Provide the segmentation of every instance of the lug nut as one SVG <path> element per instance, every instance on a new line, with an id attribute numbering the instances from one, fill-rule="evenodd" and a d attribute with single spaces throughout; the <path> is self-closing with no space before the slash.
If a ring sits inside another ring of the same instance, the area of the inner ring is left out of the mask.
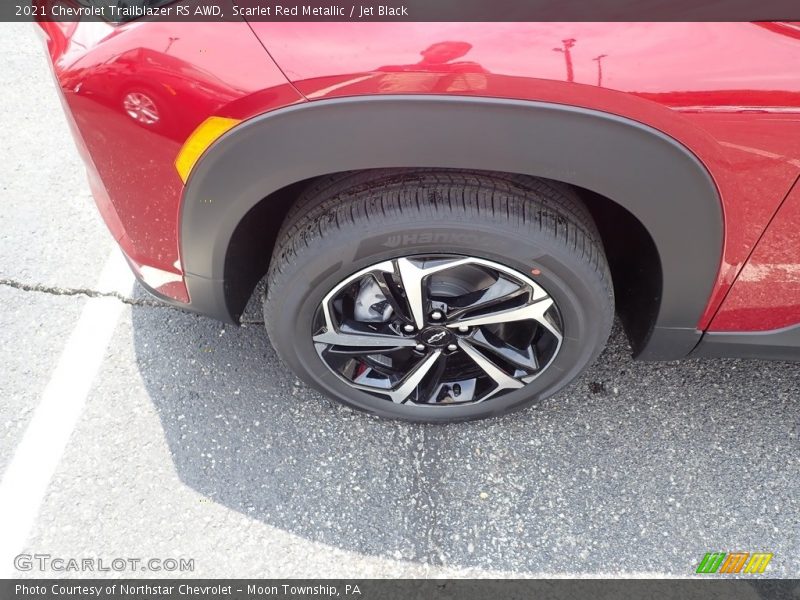
<path id="1" fill-rule="evenodd" d="M 469 327 L 465 325 L 461 325 L 458 327 L 458 331 L 461 333 L 466 333 L 469 331 Z"/>
<path id="2" fill-rule="evenodd" d="M 453 351 L 457 350 L 458 346 L 455 344 L 450 344 L 446 347 L 449 351 Z"/>
<path id="3" fill-rule="evenodd" d="M 415 347 L 416 350 L 421 352 L 425 350 L 425 346 L 422 344 L 417 344 Z"/>
<path id="4" fill-rule="evenodd" d="M 403 326 L 403 330 L 407 333 L 410 333 L 414 331 L 415 329 L 415 327 L 414 326 L 410 324 L 407 324 Z"/>
<path id="5" fill-rule="evenodd" d="M 431 313 L 430 318 L 433 320 L 439 320 L 443 317 L 443 313 L 440 311 L 436 310 Z"/>

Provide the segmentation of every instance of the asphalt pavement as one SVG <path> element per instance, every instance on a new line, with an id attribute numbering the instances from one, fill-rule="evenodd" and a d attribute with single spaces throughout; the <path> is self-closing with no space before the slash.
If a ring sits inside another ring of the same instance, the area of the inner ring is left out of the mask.
<path id="1" fill-rule="evenodd" d="M 787 578 L 800 575 L 800 384 L 797 364 L 736 360 L 695 360 L 678 363 L 636 363 L 618 326 L 596 364 L 571 387 L 534 408 L 502 419 L 448 426 L 412 425 L 376 419 L 336 405 L 301 384 L 279 361 L 261 325 L 258 307 L 253 302 L 244 327 L 226 326 L 209 319 L 154 305 L 138 286 L 126 292 L 126 301 L 90 298 L 114 245 L 94 206 L 38 37 L 30 25 L 0 24 L 0 170 L 0 474 L 29 467 L 15 489 L 0 489 L 0 496 L 25 498 L 31 521 L 0 513 L 0 522 L 18 522 L 22 533 L 15 550 L 6 539 L 7 552 L 111 560 L 117 557 L 194 559 L 193 577 L 689 576 L 707 551 L 761 551 L 775 554 L 764 575 Z M 83 395 L 58 368 L 74 349 L 75 331 L 94 318 L 113 320 Z M 51 568 L 20 571 L 2 563 L 0 573 L 21 576 L 175 576 L 164 571 L 57 572 Z M 74 423 L 48 423 L 43 397 L 53 402 L 53 380 L 74 400 Z M 65 435 L 63 448 L 41 433 L 43 423 Z M 41 469 L 43 457 L 53 455 L 52 473 Z"/>

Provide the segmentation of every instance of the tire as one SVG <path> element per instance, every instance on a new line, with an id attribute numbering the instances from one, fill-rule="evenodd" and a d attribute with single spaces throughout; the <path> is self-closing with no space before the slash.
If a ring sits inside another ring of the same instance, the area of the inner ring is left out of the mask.
<path id="1" fill-rule="evenodd" d="M 601 352 L 611 330 L 614 303 L 612 283 L 599 234 L 588 212 L 570 186 L 546 180 L 502 174 L 423 169 L 370 171 L 319 178 L 302 194 L 282 225 L 269 270 L 264 305 L 266 329 L 278 354 L 304 382 L 348 406 L 380 416 L 418 422 L 452 422 L 497 416 L 519 409 L 551 395 L 573 381 Z M 377 350 L 363 348 L 361 342 L 386 346 Z"/>

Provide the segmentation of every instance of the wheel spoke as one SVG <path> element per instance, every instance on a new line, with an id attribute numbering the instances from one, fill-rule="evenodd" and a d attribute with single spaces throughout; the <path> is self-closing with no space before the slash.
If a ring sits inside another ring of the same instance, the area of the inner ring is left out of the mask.
<path id="1" fill-rule="evenodd" d="M 419 266 L 418 261 L 413 261 L 406 258 L 398 258 L 396 262 L 402 284 L 416 327 L 422 329 L 425 323 L 425 316 L 428 306 L 427 290 L 425 288 L 425 278 L 437 272 L 470 263 L 471 259 L 448 259 L 429 261 L 428 265 Z"/>
<path id="2" fill-rule="evenodd" d="M 531 345 L 524 349 L 520 349 L 505 342 L 496 336 L 488 337 L 484 331 L 477 329 L 474 334 L 469 340 L 471 344 L 489 351 L 496 355 L 515 368 L 525 370 L 529 372 L 538 370 L 539 366 L 536 354 Z"/>
<path id="3" fill-rule="evenodd" d="M 455 307 L 451 306 L 448 315 L 448 319 L 452 320 L 456 320 L 460 319 L 466 315 L 479 311 L 486 311 L 496 306 L 501 305 L 525 295 L 529 295 L 530 291 L 526 287 L 503 278 L 499 278 L 496 282 L 481 292 L 479 297 L 468 305 Z"/>
<path id="4" fill-rule="evenodd" d="M 158 119 L 158 117 L 154 110 L 148 107 L 142 107 L 141 110 L 142 114 L 149 119 L 154 120 L 154 121 Z"/>
<path id="5" fill-rule="evenodd" d="M 441 353 L 438 349 L 428 355 L 416 365 L 396 387 L 387 390 L 375 388 L 370 388 L 367 386 L 360 386 L 362 389 L 383 394 L 388 395 L 393 402 L 398 404 L 404 403 L 421 382 L 439 358 Z"/>
<path id="6" fill-rule="evenodd" d="M 554 303 L 550 296 L 530 304 L 522 307 L 500 311 L 458 321 L 452 323 L 448 323 L 448 327 L 455 328 L 462 326 L 466 326 L 470 327 L 482 325 L 494 324 L 528 320 L 534 320 L 553 334 L 557 339 L 562 340 L 562 333 L 545 317 L 545 313 Z"/>
<path id="7" fill-rule="evenodd" d="M 412 340 L 398 336 L 356 331 L 341 331 L 343 327 L 337 328 L 334 324 L 331 312 L 331 303 L 335 295 L 332 291 L 322 302 L 322 306 L 325 328 L 323 332 L 313 337 L 313 342 L 318 343 L 341 346 L 366 347 L 381 347 L 388 348 L 400 346 L 412 346 L 416 344 Z M 394 268 L 391 262 L 386 261 L 356 274 L 356 276 L 363 277 L 373 272 L 392 272 Z M 374 275 L 375 280 L 379 279 L 380 275 Z"/>
<path id="8" fill-rule="evenodd" d="M 414 322 L 412 316 L 408 314 L 408 309 L 402 305 L 406 304 L 398 295 L 393 285 L 387 280 L 385 271 L 379 274 L 375 274 L 375 280 L 386 300 L 390 305 L 395 315 L 405 322 L 410 324 Z"/>
<path id="9" fill-rule="evenodd" d="M 313 342 L 337 346 L 374 349 L 381 348 L 411 347 L 416 345 L 416 341 L 412 338 L 406 338 L 392 335 L 343 332 L 331 330 L 328 330 L 313 337 Z"/>
<path id="10" fill-rule="evenodd" d="M 448 357 L 446 355 L 442 355 L 430 371 L 427 383 L 424 386 L 420 385 L 418 390 L 417 401 L 421 403 L 427 403 L 431 400 L 433 395 L 436 391 L 446 370 Z"/>
<path id="11" fill-rule="evenodd" d="M 517 389 L 524 386 L 523 382 L 505 373 L 467 341 L 463 339 L 459 339 L 459 346 L 496 384 L 496 388 L 478 401 L 483 401 L 500 391 L 508 389 Z"/>

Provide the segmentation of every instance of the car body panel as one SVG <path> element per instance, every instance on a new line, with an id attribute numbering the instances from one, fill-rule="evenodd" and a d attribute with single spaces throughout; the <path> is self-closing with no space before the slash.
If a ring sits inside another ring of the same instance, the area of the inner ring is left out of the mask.
<path id="1" fill-rule="evenodd" d="M 295 104 L 353 96 L 429 94 L 510 99 L 573 106 L 620 116 L 665 133 L 690 151 L 709 172 L 719 192 L 724 223 L 722 257 L 704 312 L 691 327 L 701 330 L 758 331 L 800 322 L 795 283 L 772 264 L 792 264 L 790 233 L 800 227 L 796 193 L 786 196 L 800 173 L 800 38 L 796 25 L 785 23 L 406 23 L 164 23 L 139 21 L 116 26 L 103 23 L 42 23 L 55 72 L 100 211 L 138 275 L 148 287 L 165 298 L 190 307 L 181 260 L 179 236 L 185 189 L 173 163 L 190 133 L 209 115 L 246 120 Z M 163 107 L 156 127 L 133 121 L 119 100 L 130 89 L 147 93 Z M 682 231 L 675 231 L 675 243 L 682 243 Z"/>
<path id="2" fill-rule="evenodd" d="M 719 188 L 725 216 L 725 247 L 716 285 L 698 327 L 707 328 L 761 233 L 800 171 L 800 40 L 792 24 L 712 23 L 254 23 L 250 24 L 295 86 L 310 100 L 362 94 L 449 93 L 554 102 L 600 110 L 634 119 L 662 131 L 684 144 L 707 166 Z M 744 320 L 739 327 L 754 330 L 759 323 Z"/>
<path id="3" fill-rule="evenodd" d="M 100 22 L 76 23 L 43 23 L 54 71 L 76 132 L 99 208 L 138 276 L 153 290 L 181 302 L 190 302 L 185 288 L 179 254 L 179 217 L 183 184 L 173 164 L 188 135 L 211 114 L 241 119 L 304 100 L 290 85 L 245 23 L 132 23 L 116 26 Z M 142 90 L 163 102 L 164 112 L 156 128 L 132 120 L 123 110 L 122 91 L 131 89 Z"/>
<path id="4" fill-rule="evenodd" d="M 613 198 L 642 222 L 659 254 L 660 265 L 650 264 L 646 279 L 658 281 L 642 299 L 635 311 L 655 318 L 639 319 L 628 329 L 637 357 L 656 359 L 684 357 L 700 339 L 696 324 L 704 309 L 717 271 L 722 246 L 723 222 L 717 190 L 706 169 L 689 151 L 663 133 L 631 120 L 601 112 L 555 104 L 490 98 L 409 94 L 365 96 L 317 101 L 277 110 L 248 121 L 229 131 L 208 149 L 187 182 L 182 219 L 182 256 L 193 300 L 213 281 L 217 294 L 203 294 L 203 312 L 235 321 L 247 298 L 234 299 L 230 288 L 243 268 L 217 249 L 234 248 L 241 217 L 262 204 L 263 194 L 272 194 L 299 180 L 308 180 L 328 173 L 360 170 L 366 163 L 375 168 L 429 168 L 501 171 L 568 182 Z M 638 166 L 624 177 L 608 177 L 608 173 L 624 172 L 632 162 Z M 673 242 L 676 229 L 691 238 L 680 245 Z M 531 146 L 530 139 L 550 139 L 549 145 Z M 378 245 L 395 243 L 384 239 Z"/>
<path id="5" fill-rule="evenodd" d="M 753 331 L 763 331 L 783 328 L 800 322 L 800 182 L 793 188 L 764 233 L 715 317 L 710 329 L 714 331 L 742 331 L 744 326 Z"/>

